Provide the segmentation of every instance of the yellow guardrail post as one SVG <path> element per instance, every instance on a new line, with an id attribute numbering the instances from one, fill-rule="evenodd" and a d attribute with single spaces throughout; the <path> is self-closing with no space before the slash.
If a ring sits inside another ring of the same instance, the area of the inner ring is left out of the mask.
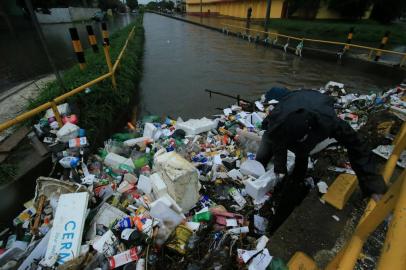
<path id="1" fill-rule="evenodd" d="M 383 47 L 381 48 L 374 48 L 372 47 L 355 44 L 350 44 L 342 42 L 324 40 L 305 38 L 286 35 L 274 32 L 267 32 L 259 30 L 251 29 L 247 29 L 247 28 L 234 25 L 226 24 L 222 25 L 227 26 L 238 29 L 243 29 L 252 31 L 260 33 L 267 33 L 270 35 L 274 35 L 278 37 L 282 37 L 289 38 L 293 40 L 297 40 L 300 41 L 300 40 L 318 43 L 335 45 L 346 46 L 362 49 L 369 50 L 369 52 L 368 59 L 372 59 L 373 52 L 378 51 L 380 54 L 385 53 L 402 56 L 404 59 L 401 64 L 401 67 L 405 62 L 406 64 L 406 53 L 388 50 L 383 49 Z M 385 43 L 389 40 L 387 39 L 386 38 Z"/>
<path id="2" fill-rule="evenodd" d="M 112 64 L 109 50 L 109 46 L 106 44 L 104 44 L 103 47 L 104 52 L 106 60 L 107 65 L 110 73 L 111 73 L 111 77 L 112 83 L 114 89 L 117 89 L 117 86 L 115 76 L 115 72 L 114 72 Z"/>
<path id="3" fill-rule="evenodd" d="M 76 28 L 74 26 L 73 28 L 69 28 L 69 30 L 72 42 L 73 47 L 78 60 L 79 64 L 81 70 L 85 69 L 86 66 L 85 61 L 85 57 L 84 53 L 83 48 L 80 41 L 78 32 Z"/>
<path id="4" fill-rule="evenodd" d="M 59 126 L 63 125 L 59 112 L 57 108 L 57 104 L 62 102 L 71 97 L 82 92 L 86 89 L 110 77 L 113 77 L 117 68 L 126 49 L 128 45 L 130 38 L 134 35 L 135 25 L 130 32 L 124 45 L 116 61 L 112 67 L 109 51 L 107 50 L 110 61 L 109 72 L 98 77 L 74 89 L 55 98 L 51 102 L 47 102 L 29 111 L 23 113 L 19 115 L 14 118 L 0 124 L 0 132 L 29 119 L 42 112 L 50 108 L 52 109 L 54 113 Z M 108 33 L 103 34 L 104 41 L 109 43 L 108 37 Z"/>
<path id="5" fill-rule="evenodd" d="M 381 41 L 381 43 L 379 49 L 380 50 L 377 50 L 375 58 L 375 61 L 378 61 L 380 58 L 382 54 L 382 50 L 388 41 L 389 37 L 390 31 L 386 31 L 385 35 L 384 36 Z"/>
<path id="6" fill-rule="evenodd" d="M 107 25 L 104 21 L 101 26 L 102 26 L 102 30 L 103 44 L 107 44 L 105 45 L 110 46 L 109 35 L 108 31 L 107 30 Z"/>
<path id="7" fill-rule="evenodd" d="M 62 119 L 56 104 L 55 100 L 54 100 L 49 103 L 51 103 L 51 107 L 59 126 L 61 128 L 63 125 Z"/>
<path id="8" fill-rule="evenodd" d="M 353 37 L 354 27 L 351 27 L 348 34 L 347 38 L 347 42 L 345 43 L 347 43 L 344 48 L 344 51 L 346 51 L 350 49 L 350 45 L 348 44 L 351 44 Z"/>
<path id="9" fill-rule="evenodd" d="M 92 48 L 94 53 L 98 53 L 99 51 L 99 49 L 97 43 L 96 37 L 94 33 L 93 29 L 91 25 L 87 25 L 86 27 L 88 35 L 89 44 L 90 44 Z"/>
<path id="10" fill-rule="evenodd" d="M 398 198 L 399 198 L 400 187 L 402 186 L 403 180 L 406 176 L 406 170 L 404 170 L 400 177 L 397 180 L 389 189 L 388 191 L 376 205 L 376 206 L 369 214 L 365 219 L 361 220 L 356 229 L 351 239 L 346 247 L 341 259 L 336 269 L 345 270 L 353 270 L 356 262 L 362 249 L 363 245 L 369 234 L 373 232 L 379 225 L 390 213 L 394 208 Z"/>
<path id="11" fill-rule="evenodd" d="M 396 144 L 392 153 L 388 160 L 382 173 L 382 175 L 386 183 L 388 183 L 391 177 L 396 166 L 396 164 L 401 154 L 406 147 L 406 125 L 404 124 L 398 134 L 402 136 Z M 334 258 L 328 265 L 325 270 L 329 270 L 338 269 L 338 265 L 341 261 L 346 250 L 347 250 L 348 244 L 340 250 Z M 357 227 L 365 221 L 368 217 L 371 212 L 373 212 L 377 204 L 372 198 L 368 203 L 361 218 Z"/>
<path id="12" fill-rule="evenodd" d="M 385 242 L 381 254 L 377 269 L 402 270 L 406 269 L 406 248 L 405 244 L 406 234 L 406 184 L 405 177 L 402 178 L 402 184 L 392 219 L 390 223 L 389 228 L 387 232 Z"/>

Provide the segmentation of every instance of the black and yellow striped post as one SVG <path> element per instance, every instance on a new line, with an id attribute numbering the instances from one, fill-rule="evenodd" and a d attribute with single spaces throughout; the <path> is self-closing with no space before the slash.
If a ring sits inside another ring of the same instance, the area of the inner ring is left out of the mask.
<path id="1" fill-rule="evenodd" d="M 105 43 L 103 45 L 104 54 L 105 54 L 106 61 L 109 71 L 111 74 L 112 84 L 114 89 L 117 89 L 117 86 L 114 72 L 113 71 L 113 66 L 111 60 L 111 58 L 109 50 L 110 47 Z"/>
<path id="2" fill-rule="evenodd" d="M 88 35 L 88 39 L 91 46 L 93 50 L 93 52 L 98 53 L 99 51 L 99 49 L 97 43 L 96 37 L 94 33 L 93 29 L 91 25 L 87 25 L 86 27 Z"/>
<path id="3" fill-rule="evenodd" d="M 381 41 L 381 43 L 379 49 L 383 49 L 386 44 L 387 44 L 389 37 L 390 31 L 387 31 Z M 382 51 L 379 50 L 376 52 L 375 61 L 378 61 L 380 58 L 382 54 Z"/>
<path id="4" fill-rule="evenodd" d="M 86 66 L 84 52 L 80 41 L 78 32 L 76 28 L 69 28 L 69 30 L 73 46 L 75 52 L 79 63 L 80 68 L 83 70 Z"/>
<path id="5" fill-rule="evenodd" d="M 347 45 L 345 45 L 344 50 L 345 51 L 350 49 L 349 43 L 350 45 L 352 42 L 353 37 L 354 27 L 351 27 L 348 34 L 347 39 Z"/>
<path id="6" fill-rule="evenodd" d="M 102 25 L 102 33 L 103 41 L 103 45 L 107 45 L 108 47 L 110 46 L 109 35 L 108 31 L 107 30 L 107 26 L 105 22 L 103 22 Z"/>

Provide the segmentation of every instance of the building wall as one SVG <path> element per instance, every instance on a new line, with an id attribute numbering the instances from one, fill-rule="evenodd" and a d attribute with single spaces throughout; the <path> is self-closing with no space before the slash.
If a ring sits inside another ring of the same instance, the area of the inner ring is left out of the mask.
<path id="1" fill-rule="evenodd" d="M 252 7 L 252 12 L 251 19 L 264 19 L 265 17 L 267 0 L 249 0 L 245 1 L 241 0 L 237 1 L 228 1 L 202 0 L 202 12 L 207 15 L 210 9 L 210 15 L 216 15 L 229 16 L 239 18 L 246 18 L 247 14 L 248 8 Z M 270 18 L 281 18 L 283 4 L 284 0 L 272 0 Z M 200 0 L 186 0 L 186 12 L 190 14 L 200 14 Z"/>

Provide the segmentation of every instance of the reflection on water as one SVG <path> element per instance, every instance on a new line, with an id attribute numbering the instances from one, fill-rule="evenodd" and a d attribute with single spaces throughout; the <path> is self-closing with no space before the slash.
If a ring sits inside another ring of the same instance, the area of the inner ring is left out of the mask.
<path id="1" fill-rule="evenodd" d="M 48 61 L 43 51 L 35 30 L 30 23 L 30 21 L 20 21 L 18 26 L 15 31 L 15 35 L 3 29 L 0 33 L 0 56 L 2 60 L 0 63 L 0 92 L 14 85 L 19 82 L 28 80 L 40 75 L 52 72 Z M 47 43 L 51 54 L 56 64 L 59 69 L 64 69 L 76 63 L 76 59 L 73 50 L 68 29 L 75 26 L 78 29 L 83 48 L 88 48 L 89 46 L 86 29 L 86 25 L 91 24 L 96 34 L 99 46 L 101 46 L 101 38 L 100 23 L 94 22 L 82 22 L 84 23 L 45 24 L 41 25 Z M 111 33 L 127 25 L 137 17 L 132 14 L 119 14 L 112 18 L 107 22 L 109 31 Z M 23 18 L 18 20 L 27 20 Z"/>
<path id="2" fill-rule="evenodd" d="M 188 117 L 197 117 L 218 112 L 215 108 L 226 106 L 231 100 L 226 98 L 215 96 L 210 100 L 208 94 L 203 91 L 207 88 L 222 91 L 250 99 L 258 98 L 267 89 L 273 86 L 285 86 L 292 89 L 301 88 L 318 88 L 330 80 L 346 83 L 347 89 L 361 91 L 378 91 L 398 83 L 398 79 L 382 76 L 372 68 L 367 68 L 363 66 L 343 65 L 316 59 L 299 58 L 291 54 L 285 54 L 281 50 L 266 48 L 229 36 L 197 26 L 154 14 L 146 14 L 144 18 L 144 24 L 146 35 L 144 62 L 144 75 L 141 83 L 140 104 L 142 114 L 152 114 Z"/>

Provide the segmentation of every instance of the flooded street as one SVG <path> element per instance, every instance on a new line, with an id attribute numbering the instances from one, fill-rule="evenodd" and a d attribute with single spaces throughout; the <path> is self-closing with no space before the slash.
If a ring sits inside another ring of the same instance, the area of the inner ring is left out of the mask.
<path id="1" fill-rule="evenodd" d="M 52 72 L 51 68 L 42 47 L 36 32 L 30 21 L 25 18 L 21 18 L 18 25 L 14 25 L 14 34 L 6 30 L 0 32 L 0 54 L 2 61 L 0 61 L 0 93 L 8 89 L 21 82 L 33 79 L 41 75 L 47 74 Z M 41 25 L 51 56 L 60 70 L 66 69 L 76 63 L 76 57 L 73 51 L 72 44 L 69 33 L 69 28 L 74 26 L 78 29 L 83 48 L 89 48 L 86 25 L 91 24 L 96 34 L 99 46 L 101 46 L 101 23 L 92 21 L 80 23 L 43 24 Z M 136 19 L 136 15 L 130 14 L 119 14 L 107 20 L 108 29 L 111 34 L 127 25 Z"/>
<path id="2" fill-rule="evenodd" d="M 227 106 L 232 100 L 218 96 L 213 96 L 211 100 L 204 89 L 218 90 L 229 94 L 236 95 L 252 100 L 258 97 L 273 86 L 285 86 L 291 89 L 304 88 L 318 88 L 331 80 L 344 83 L 348 90 L 364 92 L 381 91 L 399 82 L 399 78 L 383 76 L 372 66 L 367 68 L 363 65 L 345 64 L 340 65 L 332 61 L 304 58 L 300 58 L 277 49 L 266 48 L 252 43 L 187 23 L 154 14 L 147 13 L 144 17 L 144 23 L 146 39 L 145 47 L 143 79 L 140 86 L 140 109 L 142 115 L 148 114 L 167 115 L 174 117 L 200 117 L 218 112 L 215 108 Z"/>

